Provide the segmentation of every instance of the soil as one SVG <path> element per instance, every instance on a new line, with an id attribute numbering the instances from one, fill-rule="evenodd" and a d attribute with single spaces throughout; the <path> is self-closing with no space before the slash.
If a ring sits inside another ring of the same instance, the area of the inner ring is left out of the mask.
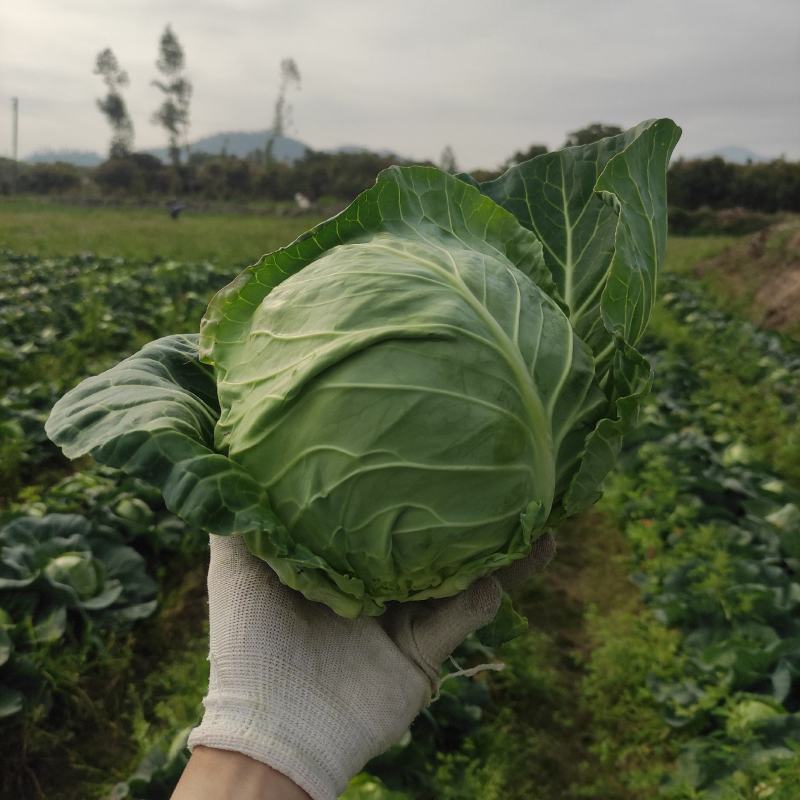
<path id="1" fill-rule="evenodd" d="M 736 310 L 745 314 L 757 326 L 794 335 L 800 334 L 800 221 L 794 220 L 776 225 L 752 235 L 714 258 L 696 265 L 696 274 L 709 280 L 714 289 Z"/>

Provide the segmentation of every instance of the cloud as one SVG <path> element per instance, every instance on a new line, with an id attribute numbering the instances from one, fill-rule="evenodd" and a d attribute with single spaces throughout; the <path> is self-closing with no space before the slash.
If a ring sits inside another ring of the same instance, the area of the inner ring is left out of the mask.
<path id="1" fill-rule="evenodd" d="M 685 129 L 681 152 L 690 153 L 738 143 L 769 155 L 800 157 L 800 98 L 796 77 L 800 72 L 800 50 L 796 45 L 800 8 L 794 0 L 736 0 L 675 0 L 668 4 L 654 0 L 573 0 L 568 4 L 551 0 L 463 0 L 458 4 L 413 0 L 400 4 L 383 0 L 315 0 L 114 0 L 113 9 L 99 0 L 32 0 L 3 4 L 0 19 L 0 154 L 10 148 L 9 97 L 20 96 L 22 153 L 45 147 L 105 150 L 110 136 L 94 102 L 102 87 L 91 71 L 96 52 L 110 45 L 133 80 L 126 97 L 135 122 L 138 147 L 160 146 L 164 136 L 148 120 L 159 99 L 152 85 L 158 38 L 165 24 L 170 21 L 185 48 L 194 91 L 191 134 L 196 137 L 221 130 L 264 128 L 270 123 L 281 57 L 294 56 L 303 76 L 303 89 L 292 98 L 297 136 L 317 148 L 352 142 L 392 150 L 416 158 L 437 158 L 445 144 L 451 144 L 464 167 L 495 166 L 511 152 L 538 140 L 557 147 L 568 131 L 594 120 L 629 125 L 651 116 L 672 115 Z"/>

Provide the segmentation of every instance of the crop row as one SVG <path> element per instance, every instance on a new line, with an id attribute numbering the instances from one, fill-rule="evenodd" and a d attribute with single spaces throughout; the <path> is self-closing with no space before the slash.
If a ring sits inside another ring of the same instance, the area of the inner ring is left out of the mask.
<path id="1" fill-rule="evenodd" d="M 99 468 L 62 479 L 42 496 L 30 491 L 25 499 L 12 503 L 0 528 L 0 719 L 22 713 L 41 719 L 51 705 L 53 692 L 59 689 L 52 665 L 67 646 L 87 660 L 103 643 L 103 631 L 124 631 L 156 610 L 158 566 L 167 554 L 197 555 L 205 538 L 164 510 L 159 494 L 138 480 L 119 477 Z"/>
<path id="2" fill-rule="evenodd" d="M 209 263 L 186 264 L 169 261 L 135 262 L 86 256 L 43 260 L 6 252 L 0 255 L 0 509 L 0 729 L 4 740 L 26 748 L 27 731 L 39 728 L 62 748 L 71 735 L 63 710 L 64 699 L 85 692 L 81 678 L 130 647 L 129 631 L 156 610 L 164 586 L 176 583 L 168 569 L 202 569 L 206 538 L 167 512 L 159 493 L 144 483 L 88 464 L 77 474 L 49 442 L 42 427 L 54 400 L 89 372 L 99 370 L 167 329 L 195 329 L 209 297 L 231 274 Z M 7 779 L 26 768 L 21 750 Z"/>
<path id="3" fill-rule="evenodd" d="M 800 495 L 797 485 L 763 463 L 764 437 L 771 438 L 773 429 L 743 426 L 736 400 L 754 390 L 782 411 L 771 423 L 790 436 L 800 412 L 800 351 L 789 342 L 715 310 L 707 298 L 672 281 L 664 297 L 661 333 L 680 330 L 679 342 L 651 337 L 646 347 L 656 369 L 656 385 L 635 440 L 631 441 L 605 500 L 633 547 L 635 563 L 633 578 L 657 621 L 683 634 L 670 666 L 654 670 L 648 688 L 668 727 L 681 733 L 681 755 L 666 792 L 673 797 L 730 796 L 736 787 L 787 792 L 800 788 Z M 717 375 L 723 362 L 731 394 L 721 393 Z M 704 358 L 687 359 L 700 351 Z"/>
<path id="4" fill-rule="evenodd" d="M 85 256 L 60 259 L 40 259 L 3 252 L 0 281 L 0 483 L 7 507 L 0 515 L 2 555 L 0 567 L 0 609 L 3 613 L 0 645 L 0 716 L 11 716 L 26 707 L 46 707 L 50 693 L 44 664 L 66 638 L 86 644 L 98 629 L 119 627 L 154 611 L 156 585 L 147 572 L 146 556 L 154 566 L 158 552 L 185 546 L 184 525 L 164 510 L 159 495 L 143 483 L 98 470 L 59 479 L 69 468 L 44 434 L 43 423 L 54 400 L 82 376 L 135 348 L 137 344 L 176 326 L 195 328 L 210 295 L 228 275 L 212 264 L 180 264 L 172 261 L 134 262 Z M 38 486 L 57 482 L 45 493 Z"/>
<path id="5" fill-rule="evenodd" d="M 147 341 L 173 329 L 195 330 L 211 294 L 235 274 L 233 268 L 223 269 L 211 263 L 186 263 L 171 261 L 133 262 L 118 258 L 98 258 L 90 255 L 56 259 L 43 259 L 6 252 L 0 253 L 0 362 L 3 390 L 13 386 L 27 386 L 41 378 L 40 366 L 53 366 L 53 377 L 66 383 L 107 364 L 110 358 L 132 350 L 142 341 Z"/>
<path id="6" fill-rule="evenodd" d="M 172 330 L 196 330 L 210 295 L 230 278 L 233 272 L 208 263 L 181 263 L 173 261 L 132 262 L 121 259 L 86 256 L 43 259 L 6 252 L 0 254 L 0 488 L 0 497 L 10 495 L 26 483 L 37 482 L 40 470 L 64 463 L 44 433 L 43 424 L 55 400 L 85 376 L 103 370 L 122 355 L 133 352 L 141 344 Z"/>

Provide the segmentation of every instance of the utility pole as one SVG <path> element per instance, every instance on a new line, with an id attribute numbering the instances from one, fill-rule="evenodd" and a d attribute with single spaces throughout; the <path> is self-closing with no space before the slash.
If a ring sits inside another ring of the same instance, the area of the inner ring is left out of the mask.
<path id="1" fill-rule="evenodd" d="M 13 161 L 12 174 L 12 193 L 16 193 L 17 171 L 18 149 L 18 110 L 19 102 L 17 96 L 12 99 L 12 157 Z"/>

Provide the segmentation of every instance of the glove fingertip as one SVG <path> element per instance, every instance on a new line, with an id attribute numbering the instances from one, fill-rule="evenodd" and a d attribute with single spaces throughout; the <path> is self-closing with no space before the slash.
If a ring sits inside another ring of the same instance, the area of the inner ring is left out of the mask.
<path id="1" fill-rule="evenodd" d="M 475 623 L 475 629 L 489 623 L 495 616 L 500 606 L 502 594 L 502 585 L 492 576 L 481 579 L 472 584 L 461 596 L 464 604 L 464 611 L 467 618 Z"/>
<path id="2" fill-rule="evenodd" d="M 547 532 L 535 541 L 529 554 L 522 559 L 511 564 L 497 571 L 494 575 L 505 591 L 513 591 L 522 586 L 529 577 L 537 571 L 544 569 L 550 563 L 556 552 L 556 542 L 551 533 Z"/>
<path id="3" fill-rule="evenodd" d="M 425 617 L 416 621 L 414 625 L 415 633 L 414 637 L 422 660 L 434 674 L 440 665 L 461 643 L 468 635 L 492 620 L 499 609 L 502 593 L 501 585 L 492 577 L 486 577 L 477 581 L 458 595 L 443 600 Z"/>

